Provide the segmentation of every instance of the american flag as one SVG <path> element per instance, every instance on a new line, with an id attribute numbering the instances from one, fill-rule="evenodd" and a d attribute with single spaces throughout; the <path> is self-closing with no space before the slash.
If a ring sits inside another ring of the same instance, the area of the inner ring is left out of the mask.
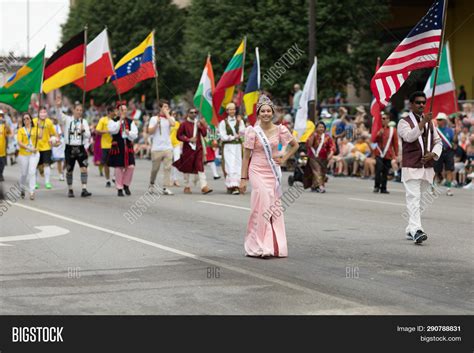
<path id="1" fill-rule="evenodd" d="M 375 97 L 380 104 L 382 108 L 386 106 L 393 94 L 395 94 L 409 76 L 410 72 L 417 69 L 435 67 L 437 63 L 438 51 L 442 37 L 444 2 L 447 0 L 436 0 L 430 8 L 428 12 L 410 32 L 406 38 L 401 42 L 378 70 L 371 81 L 371 89 Z"/>

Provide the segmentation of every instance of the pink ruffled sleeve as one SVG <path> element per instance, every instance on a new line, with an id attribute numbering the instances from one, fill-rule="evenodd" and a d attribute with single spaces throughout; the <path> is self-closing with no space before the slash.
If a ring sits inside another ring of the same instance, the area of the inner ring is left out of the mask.
<path id="1" fill-rule="evenodd" d="M 244 148 L 251 149 L 253 150 L 255 145 L 256 134 L 253 128 L 249 126 L 246 130 L 245 133 L 244 142 L 243 144 Z"/>
<path id="2" fill-rule="evenodd" d="M 289 142 L 294 139 L 294 138 L 288 129 L 288 128 L 283 125 L 279 125 L 279 139 L 282 145 L 284 146 L 288 145 Z"/>

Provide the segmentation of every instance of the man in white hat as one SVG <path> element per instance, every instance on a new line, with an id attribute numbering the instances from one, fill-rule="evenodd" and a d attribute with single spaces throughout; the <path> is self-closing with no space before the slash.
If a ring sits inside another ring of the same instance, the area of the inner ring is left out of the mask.
<path id="1" fill-rule="evenodd" d="M 447 196 L 453 196 L 451 189 L 453 179 L 454 165 L 454 150 L 452 147 L 453 142 L 456 140 L 456 137 L 453 129 L 448 126 L 448 119 L 446 114 L 442 112 L 439 112 L 436 118 L 437 122 L 437 127 L 436 129 L 442 141 L 443 149 L 439 159 L 434 163 L 434 169 L 438 180 L 440 183 L 443 179 L 442 173 L 444 168 L 446 176 Z"/>
<path id="2" fill-rule="evenodd" d="M 223 147 L 224 172 L 226 177 L 225 183 L 227 188 L 228 193 L 232 193 L 233 195 L 237 195 L 240 193 L 239 188 L 240 184 L 242 161 L 242 138 L 245 133 L 245 125 L 243 121 L 240 117 L 236 117 L 236 107 L 234 103 L 229 103 L 226 107 L 227 117 L 219 123 L 218 128 Z"/>

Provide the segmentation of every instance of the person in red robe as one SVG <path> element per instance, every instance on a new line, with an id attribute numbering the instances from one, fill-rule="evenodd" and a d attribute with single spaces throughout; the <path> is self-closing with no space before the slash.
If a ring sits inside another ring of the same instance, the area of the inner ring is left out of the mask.
<path id="1" fill-rule="evenodd" d="M 180 159 L 179 159 L 172 164 L 175 167 L 184 174 L 184 194 L 192 194 L 190 183 L 190 175 L 194 173 L 194 182 L 196 185 L 198 177 L 199 179 L 202 194 L 207 194 L 214 191 L 208 187 L 205 172 L 204 174 L 203 148 L 206 144 L 202 141 L 207 134 L 207 125 L 204 119 L 197 119 L 197 109 L 193 108 L 188 110 L 188 115 L 185 121 L 180 126 L 177 132 L 177 139 L 183 142 L 183 147 Z"/>
<path id="2" fill-rule="evenodd" d="M 304 187 L 307 188 L 311 187 L 311 192 L 326 193 L 325 186 L 328 162 L 333 156 L 336 149 L 334 141 L 331 139 L 330 135 L 326 133 L 326 125 L 321 121 L 316 124 L 316 129 L 306 142 L 306 147 L 308 155 L 308 162 L 305 167 L 304 178 Z"/>

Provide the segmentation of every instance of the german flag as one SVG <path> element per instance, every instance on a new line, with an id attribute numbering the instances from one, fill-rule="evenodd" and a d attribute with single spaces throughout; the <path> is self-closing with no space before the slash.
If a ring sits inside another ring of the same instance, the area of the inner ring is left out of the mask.
<path id="1" fill-rule="evenodd" d="M 86 46 L 85 43 L 85 32 L 82 31 L 67 42 L 57 51 L 53 55 L 47 62 L 45 66 L 44 74 L 43 91 L 47 93 L 53 90 L 75 81 L 80 78 L 84 77 L 85 73 L 84 59 Z"/>

